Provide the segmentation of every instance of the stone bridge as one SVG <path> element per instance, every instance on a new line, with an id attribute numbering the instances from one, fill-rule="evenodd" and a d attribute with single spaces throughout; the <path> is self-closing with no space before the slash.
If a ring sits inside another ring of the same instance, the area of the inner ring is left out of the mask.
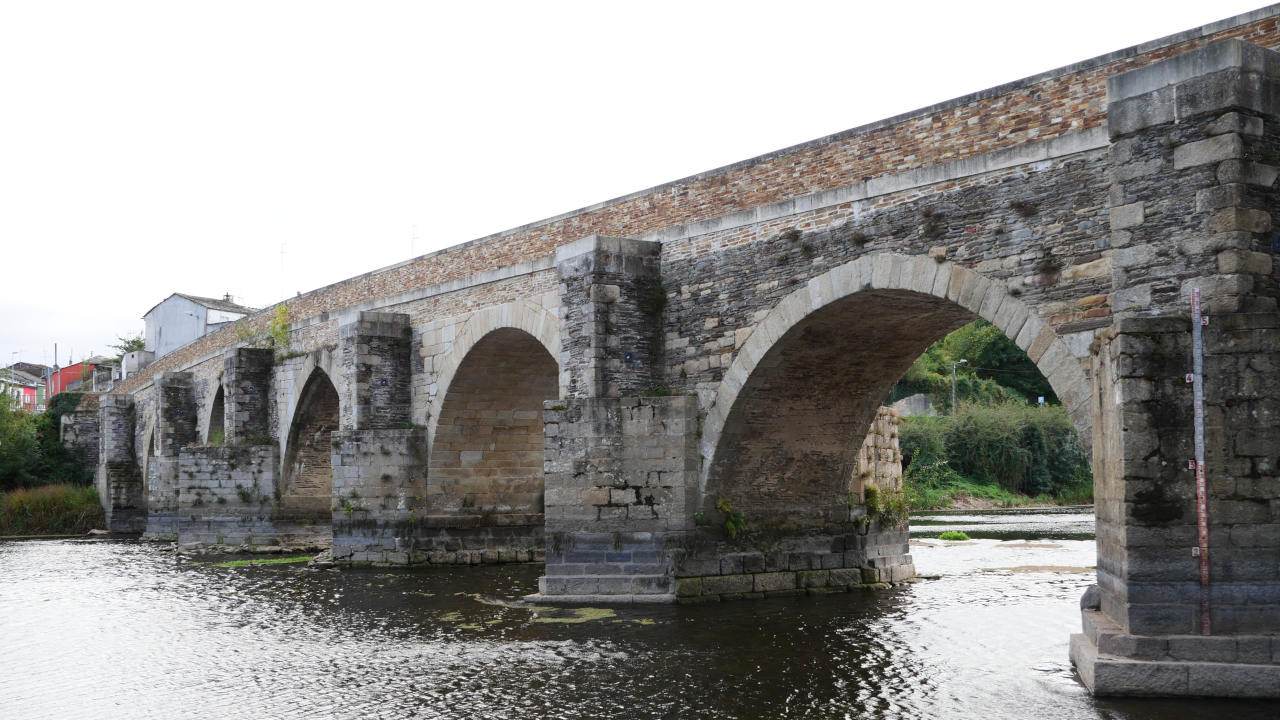
<path id="1" fill-rule="evenodd" d="M 544 560 L 543 599 L 686 602 L 798 592 L 829 592 L 911 578 L 894 415 L 877 409 L 896 380 L 929 344 L 976 317 L 991 321 L 1028 353 L 1061 398 L 1094 460 L 1098 536 L 1097 584 L 1083 600 L 1084 633 L 1073 637 L 1072 658 L 1089 688 L 1107 694 L 1280 695 L 1280 342 L 1273 230 L 1280 140 L 1280 10 L 1273 7 L 545 220 L 372 272 L 288 300 L 287 342 L 267 343 L 273 311 L 263 312 L 175 351 L 100 400 L 100 485 L 113 529 L 212 545 L 330 544 L 340 562 L 463 563 Z M 1211 321 L 1203 329 L 1207 537 L 1199 539 L 1193 412 L 1192 292 L 1199 292 Z M 1212 562 L 1202 584 L 1199 546 Z"/>

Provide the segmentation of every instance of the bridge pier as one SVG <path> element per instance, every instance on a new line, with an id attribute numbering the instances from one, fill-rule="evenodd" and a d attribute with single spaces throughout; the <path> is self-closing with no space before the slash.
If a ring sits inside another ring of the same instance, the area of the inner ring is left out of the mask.
<path id="1" fill-rule="evenodd" d="M 1278 202 L 1274 185 L 1280 160 L 1280 54 L 1232 39 L 1112 78 L 1108 85 L 1112 167 L 1111 255 L 1118 316 L 1094 355 L 1094 461 L 1098 532 L 1098 586 L 1082 600 L 1084 633 L 1072 637 L 1071 658 L 1086 685 L 1099 695 L 1185 695 L 1280 697 L 1280 525 L 1275 458 L 1280 442 L 1277 295 L 1271 252 L 1271 219 Z M 1182 377 L 1192 369 L 1190 298 L 1193 288 L 1202 293 L 1209 324 L 1203 328 L 1206 502 L 1198 513 L 1196 474 L 1187 464 L 1195 456 L 1192 387 Z M 1201 576 L 1198 522 L 1206 515 L 1208 576 Z M 1170 256 L 1159 266 L 1152 262 L 1156 253 Z"/>
<path id="2" fill-rule="evenodd" d="M 104 507 L 108 529 L 113 532 L 128 533 L 141 532 L 145 529 L 147 512 L 142 479 L 134 451 L 135 405 L 133 396 L 108 394 L 99 397 L 99 464 L 96 477 L 96 486 Z"/>
<path id="3" fill-rule="evenodd" d="M 146 536 L 152 539 L 177 538 L 180 534 L 179 454 L 197 442 L 194 384 L 194 377 L 188 372 L 163 372 L 155 376 L 156 396 L 151 453 L 146 459 L 146 497 L 148 506 Z M 144 442 L 144 453 L 148 444 Z"/>

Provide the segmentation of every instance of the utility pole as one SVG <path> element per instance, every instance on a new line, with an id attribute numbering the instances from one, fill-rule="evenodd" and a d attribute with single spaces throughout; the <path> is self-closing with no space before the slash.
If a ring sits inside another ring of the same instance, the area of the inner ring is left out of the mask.
<path id="1" fill-rule="evenodd" d="M 960 359 L 962 360 L 952 362 L 951 393 L 952 406 L 951 409 L 951 414 L 954 415 L 957 407 L 957 388 L 956 369 L 958 365 L 967 363 L 967 359 Z"/>

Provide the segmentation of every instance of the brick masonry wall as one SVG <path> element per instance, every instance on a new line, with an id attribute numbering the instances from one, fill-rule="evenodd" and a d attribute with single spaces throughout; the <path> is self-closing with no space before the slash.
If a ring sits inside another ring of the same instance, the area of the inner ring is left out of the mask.
<path id="1" fill-rule="evenodd" d="M 820 139 L 561 216 L 491 236 L 346 280 L 288 300 L 290 318 L 305 319 L 416 288 L 466 277 L 482 271 L 548 256 L 558 247 L 588 235 L 636 237 L 671 226 L 722 216 L 733 212 L 845 185 L 852 181 L 874 178 L 1104 126 L 1106 106 L 1105 82 L 1108 77 L 1233 36 L 1270 48 L 1280 47 L 1280 34 L 1274 9 L 1268 8 L 1216 26 L 1190 31 L 877 123 Z M 235 343 L 238 330 L 230 326 L 177 350 L 119 386 L 116 391 L 129 392 L 149 382 L 153 372 L 186 368 L 204 356 Z M 270 308 L 250 318 L 245 324 L 262 333 L 273 312 Z"/>

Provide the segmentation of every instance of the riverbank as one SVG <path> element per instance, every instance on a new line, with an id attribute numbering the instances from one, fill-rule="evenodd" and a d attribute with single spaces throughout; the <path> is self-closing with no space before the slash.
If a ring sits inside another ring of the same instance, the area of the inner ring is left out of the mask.
<path id="1" fill-rule="evenodd" d="M 28 489 L 20 489 L 0 494 L 0 536 L 23 536 L 82 535 L 92 530 L 105 528 L 105 516 L 96 490 L 91 487 L 63 484 L 56 484 Z"/>

